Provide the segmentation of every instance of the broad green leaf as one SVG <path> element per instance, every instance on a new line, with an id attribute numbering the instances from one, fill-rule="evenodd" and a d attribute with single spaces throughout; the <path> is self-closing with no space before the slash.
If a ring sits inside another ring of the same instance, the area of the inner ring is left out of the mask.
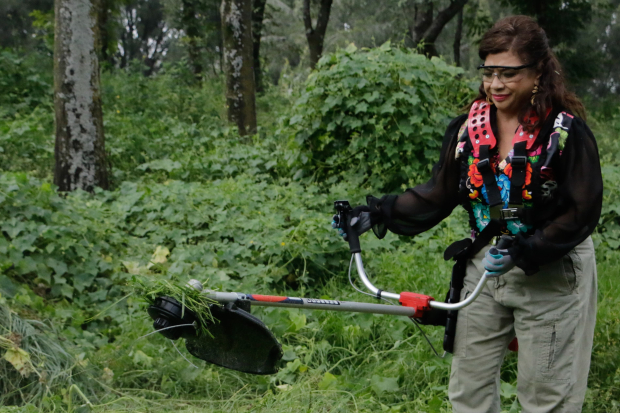
<path id="1" fill-rule="evenodd" d="M 371 376 L 371 386 L 374 392 L 378 395 L 380 395 L 386 392 L 395 392 L 400 389 L 398 383 L 398 377 L 384 377 L 376 375 Z"/>
<path id="2" fill-rule="evenodd" d="M 322 380 L 319 382 L 318 387 L 321 390 L 325 390 L 333 386 L 336 386 L 338 382 L 338 378 L 332 374 L 328 372 L 326 372 L 323 376 Z"/>
<path id="3" fill-rule="evenodd" d="M 507 382 L 502 382 L 500 387 L 501 391 L 501 395 L 503 398 L 507 398 L 509 399 L 515 397 L 517 394 L 517 387 Z"/>
<path id="4" fill-rule="evenodd" d="M 160 246 L 157 246 L 157 247 L 151 258 L 150 262 L 154 264 L 162 264 L 166 262 L 167 262 L 167 258 L 170 254 L 170 252 L 168 248 Z"/>
<path id="5" fill-rule="evenodd" d="M 133 356 L 133 362 L 136 364 L 141 365 L 145 367 L 149 367 L 151 366 L 153 362 L 153 358 L 149 356 L 140 350 L 136 350 Z"/>
<path id="6" fill-rule="evenodd" d="M 9 362 L 22 376 L 27 377 L 35 371 L 31 361 L 30 356 L 26 351 L 16 346 L 10 346 L 6 351 L 3 358 Z"/>

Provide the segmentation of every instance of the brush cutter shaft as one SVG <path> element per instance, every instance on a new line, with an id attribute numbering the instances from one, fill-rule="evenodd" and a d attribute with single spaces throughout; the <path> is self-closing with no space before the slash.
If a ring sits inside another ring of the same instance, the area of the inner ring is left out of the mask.
<path id="1" fill-rule="evenodd" d="M 205 295 L 211 299 L 220 303 L 225 303 L 241 301 L 248 301 L 253 306 L 297 308 L 312 310 L 338 311 L 380 314 L 392 315 L 413 317 L 415 313 L 415 309 L 408 307 L 404 307 L 393 305 L 387 305 L 368 303 L 309 298 L 305 298 L 274 296 L 269 296 L 253 294 L 218 292 L 210 292 Z"/>
<path id="2" fill-rule="evenodd" d="M 419 308 L 420 313 L 416 315 L 416 309 L 411 306 L 400 306 L 332 300 L 262 295 L 231 292 L 223 292 L 203 291 L 207 297 L 222 304 L 244 301 L 256 306 L 298 308 L 313 310 L 337 311 L 367 313 L 394 315 L 413 317 L 421 317 L 425 309 Z M 488 273 L 485 272 L 475 289 L 465 300 L 452 304 L 436 301 L 427 296 L 422 296 L 429 300 L 423 305 L 446 310 L 458 310 L 471 304 L 481 293 L 488 279 Z M 408 304 L 401 299 L 401 295 L 381 290 L 374 286 L 370 281 L 365 271 L 360 253 L 353 253 L 359 277 L 368 290 L 379 298 L 389 298 L 399 300 L 404 305 Z M 203 285 L 193 287 L 201 291 Z"/>

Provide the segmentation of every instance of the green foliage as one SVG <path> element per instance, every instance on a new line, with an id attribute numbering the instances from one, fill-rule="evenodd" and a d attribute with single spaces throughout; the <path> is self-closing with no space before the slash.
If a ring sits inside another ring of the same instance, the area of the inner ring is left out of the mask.
<path id="1" fill-rule="evenodd" d="M 0 119 L 9 116 L 13 116 L 19 112 L 25 112 L 41 105 L 47 106 L 51 103 L 50 99 L 52 95 L 52 80 L 50 74 L 43 71 L 40 65 L 42 60 L 44 64 L 49 62 L 37 54 L 29 58 L 21 56 L 14 52 L 8 49 L 0 49 L 0 102 Z"/>
<path id="2" fill-rule="evenodd" d="M 604 188 L 604 197 L 603 202 L 602 215 L 597 229 L 605 246 L 611 249 L 606 251 L 616 250 L 620 248 L 620 194 L 618 190 L 620 182 L 620 165 L 617 154 L 620 153 L 620 143 L 617 138 L 620 127 L 620 116 L 617 111 L 615 115 L 608 117 L 602 117 L 599 119 L 591 119 L 590 122 L 598 143 L 601 160 Z"/>
<path id="3" fill-rule="evenodd" d="M 263 123 L 256 138 L 242 139 L 224 123 L 221 82 L 205 82 L 202 89 L 190 87 L 182 68 L 170 67 L 151 79 L 131 74 L 103 74 L 107 144 L 116 182 L 114 190 L 58 196 L 49 178 L 53 162 L 52 108 L 46 104 L 0 119 L 0 211 L 0 311 L 11 308 L 10 317 L 0 313 L 0 376 L 4 379 L 0 404 L 17 404 L 2 411 L 86 411 L 88 399 L 94 411 L 128 411 L 291 412 L 303 405 L 312 412 L 450 412 L 447 394 L 450 360 L 436 358 L 409 319 L 376 315 L 261 308 L 252 309 L 283 343 L 284 357 L 280 371 L 273 376 L 253 376 L 216 367 L 189 356 L 181 340 L 174 344 L 154 332 L 143 298 L 163 293 L 183 298 L 185 282 L 194 277 L 210 289 L 360 301 L 375 301 L 354 291 L 347 282 L 348 248 L 329 226 L 333 200 L 347 198 L 354 204 L 360 203 L 366 189 L 356 187 L 362 173 L 318 184 L 292 178 L 285 159 L 296 152 L 283 137 L 290 126 L 286 89 L 271 88 L 258 102 Z M 619 313 L 613 297 L 617 297 L 618 254 L 612 228 L 619 220 L 616 208 L 618 125 L 617 121 L 591 122 L 601 148 L 606 182 L 606 203 L 597 245 L 601 294 L 606 300 L 599 310 L 588 397 L 584 411 L 612 411 L 618 397 L 617 346 L 620 339 Z M 361 238 L 366 269 L 377 285 L 392 291 L 413 291 L 444 297 L 451 268 L 440 254 L 448 243 L 466 236 L 466 215 L 460 210 L 433 229 L 406 242 L 391 234 L 381 242 L 370 233 Z M 515 388 L 517 358 L 511 355 L 501 371 L 503 411 L 517 411 Z M 435 125 L 421 146 L 425 148 L 412 180 L 424 175 L 438 150 L 440 127 Z M 360 64 L 372 53 L 348 51 L 315 74 L 309 83 L 315 86 L 323 71 Z M 380 68 L 395 74 L 386 62 L 396 56 L 416 62 L 414 55 L 392 48 L 366 64 L 373 67 L 376 83 L 390 76 L 378 77 Z M 37 371 L 49 375 L 42 383 L 35 372 L 24 378 L 13 363 L 30 360 Z M 441 347 L 442 330 L 424 327 L 433 345 Z M 32 327 L 35 333 L 20 342 L 15 334 Z M 446 120 L 458 102 L 440 108 Z M 207 303 L 186 301 L 188 306 L 199 312 Z M 441 63 L 431 61 L 427 69 L 436 74 Z M 439 88 L 416 79 L 416 87 Z M 375 117 L 391 124 L 394 114 Z M 431 126 L 430 114 L 417 127 Z M 296 116 L 313 101 L 295 107 Z M 300 134 L 303 117 L 292 124 Z M 340 83 L 357 77 L 343 74 Z M 452 78 L 448 66 L 441 78 Z M 311 85 L 305 96 L 315 96 Z M 53 357 L 44 358 L 38 348 Z M 136 282 L 145 286 L 136 292 Z"/>
<path id="4" fill-rule="evenodd" d="M 32 11 L 29 16 L 33 19 L 32 24 L 34 30 L 33 37 L 41 41 L 43 48 L 47 55 L 53 55 L 54 49 L 54 9 L 45 11 L 37 10 Z"/>
<path id="5" fill-rule="evenodd" d="M 389 42 L 376 49 L 358 50 L 353 46 L 322 58 L 318 65 L 318 70 L 310 76 L 306 89 L 297 103 L 289 124 L 295 128 L 294 143 L 299 149 L 289 161 L 298 168 L 297 176 L 312 174 L 318 181 L 343 173 L 349 180 L 354 175 L 362 176 L 373 187 L 388 191 L 419 180 L 421 176 L 427 176 L 432 164 L 437 161 L 444 131 L 451 118 L 455 116 L 459 107 L 465 104 L 473 91 L 459 77 L 463 70 L 448 65 L 441 59 L 428 59 L 410 50 L 391 46 Z"/>

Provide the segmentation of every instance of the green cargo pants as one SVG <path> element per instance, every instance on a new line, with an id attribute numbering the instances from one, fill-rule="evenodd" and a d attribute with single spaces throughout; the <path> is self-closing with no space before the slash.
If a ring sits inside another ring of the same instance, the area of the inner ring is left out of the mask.
<path id="1" fill-rule="evenodd" d="M 580 412 L 585 398 L 596 316 L 597 290 L 597 277 L 593 243 L 590 237 L 560 260 L 542 267 L 539 273 L 528 277 L 518 267 L 488 282 L 482 293 L 474 303 L 459 311 L 449 388 L 449 398 L 456 413 L 500 413 L 500 368 L 510 342 L 516 335 L 519 344 L 517 389 L 519 401 L 525 413 L 561 412 L 565 413 Z M 461 300 L 471 293 L 484 271 L 482 260 L 488 246 L 469 261 Z"/>

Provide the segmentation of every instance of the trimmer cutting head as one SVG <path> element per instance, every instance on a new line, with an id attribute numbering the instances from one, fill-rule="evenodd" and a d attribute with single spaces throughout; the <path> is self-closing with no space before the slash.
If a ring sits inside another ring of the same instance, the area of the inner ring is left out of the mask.
<path id="1" fill-rule="evenodd" d="M 277 363 L 282 357 L 282 351 L 281 346 L 273 334 L 260 320 L 249 313 L 249 302 L 244 306 L 240 301 L 238 306 L 234 302 L 225 305 L 215 304 L 210 305 L 211 313 L 215 321 L 206 326 L 211 335 L 203 335 L 199 337 L 195 327 L 188 326 L 168 329 L 159 333 L 170 339 L 175 340 L 181 337 L 186 338 L 186 347 L 189 352 L 196 357 L 211 363 L 230 369 L 253 374 L 272 374 L 277 372 Z M 148 313 L 154 321 L 153 327 L 157 330 L 176 325 L 193 324 L 197 327 L 199 322 L 195 314 L 187 309 L 183 310 L 182 305 L 172 297 L 159 297 L 148 309 Z"/>

